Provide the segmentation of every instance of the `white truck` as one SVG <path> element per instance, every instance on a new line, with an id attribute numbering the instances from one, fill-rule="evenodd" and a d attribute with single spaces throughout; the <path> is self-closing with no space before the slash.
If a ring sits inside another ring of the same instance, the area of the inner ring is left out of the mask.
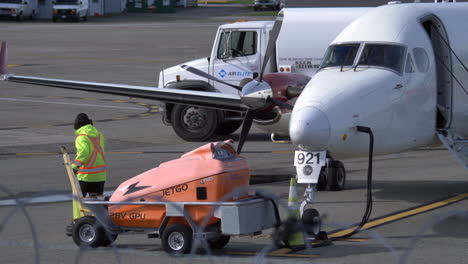
<path id="1" fill-rule="evenodd" d="M 57 0 L 53 2 L 53 7 L 52 14 L 53 12 L 52 21 L 55 22 L 58 20 L 66 20 L 78 22 L 83 18 L 83 21 L 87 21 L 88 14 L 89 10 L 89 5 L 88 0 Z"/>
<path id="2" fill-rule="evenodd" d="M 37 13 L 37 7 L 38 5 L 37 0 L 0 0 L 0 17 L 8 17 L 12 19 L 16 19 L 18 21 L 24 21 L 25 18 L 34 19 Z"/>
<path id="3" fill-rule="evenodd" d="M 270 34 L 274 21 L 252 21 L 250 22 L 240 22 L 221 25 L 218 29 L 210 56 L 198 59 L 165 69 L 160 72 L 158 87 L 208 91 L 235 94 L 239 91 L 224 84 L 210 80 L 188 72 L 180 66 L 184 64 L 205 72 L 223 81 L 237 85 L 244 79 L 255 79 L 259 74 Z M 281 72 L 287 72 L 303 74 L 312 77 L 318 69 L 324 54 L 330 42 L 352 21 L 370 9 L 366 8 L 286 8 L 281 11 L 284 15 L 282 27 L 276 45 L 276 52 L 267 65 L 264 73 Z M 172 126 L 176 134 L 183 139 L 189 141 L 205 141 L 217 134 L 227 135 L 237 130 L 241 125 L 243 118 L 243 113 L 200 108 L 186 105 L 175 105 L 167 103 L 162 106 L 164 123 Z M 254 123 L 263 130 L 272 133 L 272 141 L 276 137 L 288 136 L 289 114 L 278 111 L 272 111 L 254 119 Z"/>

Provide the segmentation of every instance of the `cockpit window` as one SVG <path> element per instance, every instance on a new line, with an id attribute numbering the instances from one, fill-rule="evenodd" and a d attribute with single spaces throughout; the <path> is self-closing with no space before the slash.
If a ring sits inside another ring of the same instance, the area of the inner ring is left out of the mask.
<path id="1" fill-rule="evenodd" d="M 333 45 L 329 47 L 327 51 L 321 66 L 320 68 L 335 67 L 348 66 L 352 66 L 354 62 L 357 53 L 359 49 L 360 44 L 357 43 L 353 44 L 343 44 Z"/>
<path id="2" fill-rule="evenodd" d="M 358 63 L 359 66 L 373 66 L 387 68 L 398 72 L 402 72 L 405 50 L 404 46 L 389 44 L 366 44 L 364 48 Z"/>

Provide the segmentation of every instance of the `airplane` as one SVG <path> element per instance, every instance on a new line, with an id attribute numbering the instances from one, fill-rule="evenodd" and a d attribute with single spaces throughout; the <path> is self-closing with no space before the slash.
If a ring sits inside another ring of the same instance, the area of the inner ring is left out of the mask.
<path id="1" fill-rule="evenodd" d="M 329 46 L 318 72 L 305 86 L 294 106 L 276 97 L 278 79 L 290 86 L 295 86 L 302 75 L 280 73 L 262 74 L 265 66 L 274 49 L 274 44 L 281 28 L 282 16 L 281 11 L 274 24 L 260 76 L 241 87 L 239 96 L 218 93 L 101 83 L 63 80 L 8 74 L 6 67 L 6 44 L 2 45 L 0 60 L 0 76 L 6 81 L 32 84 L 157 100 L 212 108 L 246 112 L 238 145 L 238 153 L 242 149 L 254 117 L 266 109 L 276 106 L 292 110 L 289 131 L 292 143 L 298 147 L 295 158 L 299 182 L 315 185 L 317 189 L 342 190 L 345 185 L 345 174 L 344 165 L 336 159 L 368 156 L 369 146 L 367 135 L 361 133 L 365 127 L 374 133 L 375 144 L 373 150 L 376 155 L 389 154 L 433 144 L 438 138 L 466 168 L 468 163 L 468 141 L 463 139 L 468 135 L 468 124 L 464 119 L 468 112 L 467 89 L 463 85 L 468 78 L 467 69 L 463 62 L 468 60 L 467 48 L 468 38 L 463 30 L 468 26 L 467 14 L 468 5 L 464 3 L 412 3 L 386 5 L 375 8 L 356 20 L 344 29 Z M 327 166 L 334 173 L 323 174 L 322 166 Z"/>

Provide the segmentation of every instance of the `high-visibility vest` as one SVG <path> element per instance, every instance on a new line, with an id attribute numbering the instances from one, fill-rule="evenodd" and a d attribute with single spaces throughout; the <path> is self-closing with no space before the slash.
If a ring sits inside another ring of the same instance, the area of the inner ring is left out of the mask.
<path id="1" fill-rule="evenodd" d="M 91 154 L 86 157 L 82 157 L 83 161 L 79 159 L 80 155 L 79 154 L 80 150 L 77 149 L 78 154 L 76 159 L 74 160 L 73 165 L 74 169 L 78 168 L 77 175 L 78 180 L 83 181 L 90 182 L 94 182 L 105 181 L 107 176 L 105 162 L 104 151 L 101 145 L 101 132 L 95 138 L 85 134 L 79 134 L 78 137 L 85 137 L 89 140 L 90 144 L 88 144 L 90 147 L 89 151 Z"/>

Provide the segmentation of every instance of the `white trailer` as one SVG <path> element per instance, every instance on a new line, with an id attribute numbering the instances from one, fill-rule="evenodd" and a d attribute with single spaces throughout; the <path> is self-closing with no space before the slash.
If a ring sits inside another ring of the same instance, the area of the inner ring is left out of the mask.
<path id="1" fill-rule="evenodd" d="M 221 25 L 218 29 L 210 56 L 184 63 L 161 71 L 159 77 L 159 87 L 209 91 L 233 94 L 239 93 L 236 89 L 191 73 L 179 66 L 184 64 L 205 72 L 223 81 L 236 85 L 246 78 L 255 79 L 259 74 L 269 38 L 269 34 L 273 25 L 273 21 L 253 21 L 251 22 L 239 22 Z M 269 62 L 264 73 L 279 72 L 288 72 L 304 74 L 310 76 L 314 75 L 330 42 L 351 22 L 369 10 L 369 8 L 286 8 L 282 10 L 284 17 L 281 31 L 276 44 L 276 52 Z M 238 129 L 242 121 L 242 113 L 232 112 L 169 104 L 165 104 L 163 119 L 164 123 L 172 126 L 177 135 L 187 141 L 204 141 L 217 134 L 229 134 Z M 257 118 L 253 121 L 263 130 L 280 135 L 288 135 L 289 116 L 282 118 L 268 114 L 261 120 Z"/>
<path id="2" fill-rule="evenodd" d="M 25 18 L 34 19 L 37 13 L 37 4 L 38 6 L 37 0 L 0 0 L 0 17 L 9 17 L 18 21 L 24 21 Z"/>
<path id="3" fill-rule="evenodd" d="M 52 21 L 55 22 L 60 19 L 61 20 L 71 20 L 77 22 L 81 20 L 86 21 L 88 16 L 89 8 L 88 0 L 56 0 L 53 6 L 52 14 L 53 13 Z"/>

